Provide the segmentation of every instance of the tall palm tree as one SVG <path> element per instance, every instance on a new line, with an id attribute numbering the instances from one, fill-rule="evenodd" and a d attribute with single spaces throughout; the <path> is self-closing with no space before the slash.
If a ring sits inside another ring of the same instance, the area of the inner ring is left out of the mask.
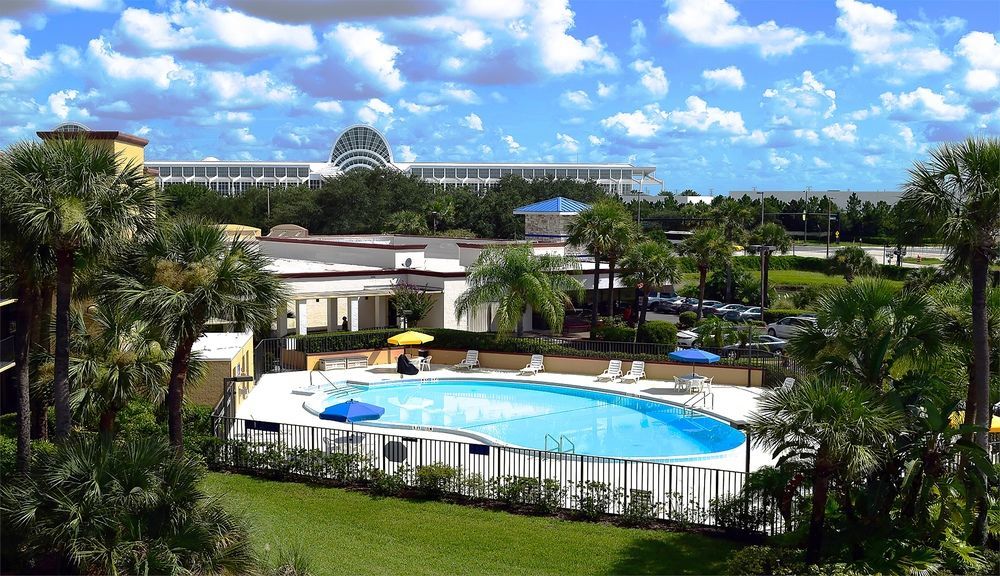
<path id="1" fill-rule="evenodd" d="M 887 281 L 879 278 L 861 278 L 854 283 L 831 288 L 820 297 L 816 305 L 817 325 L 804 328 L 791 337 L 787 349 L 796 360 L 816 372 L 833 377 L 849 377 L 877 390 L 890 381 L 897 367 L 919 365 L 934 357 L 941 349 L 944 340 L 942 329 L 944 322 L 935 305 L 926 295 L 898 290 Z"/>
<path id="2" fill-rule="evenodd" d="M 856 246 L 845 246 L 836 251 L 834 257 L 835 267 L 840 270 L 844 278 L 848 283 L 852 283 L 857 275 L 873 275 L 877 269 L 877 263 L 863 248 Z"/>
<path id="3" fill-rule="evenodd" d="M 608 286 L 608 316 L 614 316 L 615 308 L 614 287 L 617 264 L 619 260 L 636 242 L 638 235 L 638 230 L 630 215 L 626 213 L 625 217 L 616 219 L 613 223 L 610 243 L 605 254 L 607 258 L 609 267 L 608 274 L 609 281 Z"/>
<path id="4" fill-rule="evenodd" d="M 826 518 L 826 511 L 831 489 L 842 479 L 844 485 L 863 477 L 877 468 L 884 459 L 887 446 L 904 421 L 903 415 L 869 388 L 848 386 L 841 379 L 806 379 L 789 389 L 779 388 L 762 394 L 758 401 L 757 409 L 747 421 L 753 444 L 772 450 L 780 468 L 800 469 L 810 477 L 812 487 L 810 519 L 807 540 L 806 561 L 812 565 L 820 561 Z"/>
<path id="5" fill-rule="evenodd" d="M 624 274 L 623 279 L 626 284 L 639 288 L 642 293 L 639 309 L 638 326 L 642 326 L 646 321 L 646 316 L 648 305 L 648 292 L 652 289 L 668 283 L 674 284 L 679 280 L 678 263 L 672 254 L 671 245 L 657 242 L 653 240 L 646 240 L 632 246 L 623 258 L 621 263 Z"/>
<path id="6" fill-rule="evenodd" d="M 761 250 L 761 268 L 762 290 L 761 298 L 762 308 L 769 305 L 769 271 L 771 252 L 775 250 L 784 255 L 791 247 L 791 239 L 784 227 L 777 223 L 769 222 L 757 227 L 750 235 L 751 242 L 758 245 L 774 247 Z"/>
<path id="7" fill-rule="evenodd" d="M 192 358 L 192 346 L 204 332 L 206 323 L 211 319 L 228 320 L 236 331 L 268 326 L 278 307 L 287 301 L 284 286 L 280 279 L 265 269 L 271 261 L 260 252 L 255 243 L 241 238 L 228 240 L 219 227 L 190 221 L 179 221 L 160 228 L 148 243 L 139 247 L 128 260 L 128 272 L 115 276 L 113 293 L 128 310 L 137 314 L 150 325 L 158 326 L 174 349 L 167 392 L 168 425 L 171 444 L 179 451 L 183 451 L 182 404 Z"/>
<path id="8" fill-rule="evenodd" d="M 608 198 L 596 202 L 588 209 L 580 212 L 568 227 L 569 244 L 586 248 L 594 259 L 593 286 L 593 302 L 591 314 L 591 324 L 595 326 L 598 322 L 600 295 L 599 287 L 600 279 L 600 261 L 613 253 L 619 254 L 623 227 L 631 224 L 631 216 L 620 202 Z"/>
<path id="9" fill-rule="evenodd" d="M 566 307 L 570 302 L 568 292 L 582 289 L 580 282 L 565 272 L 575 269 L 577 264 L 574 258 L 551 255 L 535 255 L 529 244 L 489 246 L 483 250 L 475 263 L 468 268 L 467 279 L 468 287 L 455 302 L 456 318 L 460 320 L 463 315 L 474 313 L 479 306 L 497 302 L 498 307 L 495 318 L 498 336 L 502 336 L 516 330 L 518 337 L 523 334 L 523 316 L 529 306 L 541 315 L 555 335 L 561 333 Z"/>
<path id="10" fill-rule="evenodd" d="M 901 202 L 918 212 L 931 215 L 940 225 L 938 232 L 944 243 L 951 247 L 950 264 L 969 271 L 972 293 L 972 376 L 967 397 L 966 423 L 979 425 L 982 429 L 973 436 L 980 446 L 986 447 L 988 442 L 987 430 L 990 420 L 990 353 L 986 297 L 990 263 L 996 259 L 1000 248 L 1000 168 L 1000 137 L 976 137 L 960 143 L 946 144 L 932 151 L 929 160 L 915 163 L 903 188 Z"/>
<path id="11" fill-rule="evenodd" d="M 740 243 L 745 237 L 752 215 L 748 207 L 731 198 L 724 198 L 719 204 L 713 207 L 713 215 L 717 222 L 722 228 L 726 240 L 733 245 Z M 733 298 L 732 286 L 733 282 L 732 261 L 726 262 L 726 280 L 724 297 L 726 302 L 732 302 Z"/>
<path id="12" fill-rule="evenodd" d="M 732 258 L 732 244 L 726 241 L 724 234 L 720 228 L 712 226 L 698 229 L 681 243 L 680 250 L 683 255 L 690 257 L 694 260 L 699 272 L 699 301 L 697 311 L 697 319 L 701 319 L 703 315 L 703 303 L 705 295 L 705 288 L 708 270 L 714 266 L 725 266 L 727 261 Z"/>
<path id="13" fill-rule="evenodd" d="M 156 187 L 139 162 L 127 161 L 110 147 L 94 145 L 81 136 L 69 136 L 44 143 L 24 142 L 13 145 L 7 153 L 13 155 L 12 172 L 17 178 L 9 206 L 10 218 L 25 237 L 52 250 L 56 267 L 55 362 L 54 398 L 56 409 L 56 438 L 65 438 L 72 426 L 69 383 L 70 309 L 77 259 L 103 251 L 112 251 L 150 227 L 155 218 L 157 203 Z"/>

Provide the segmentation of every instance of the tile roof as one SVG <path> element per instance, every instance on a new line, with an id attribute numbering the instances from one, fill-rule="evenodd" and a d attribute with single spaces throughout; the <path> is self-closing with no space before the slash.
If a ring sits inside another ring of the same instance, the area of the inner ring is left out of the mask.
<path id="1" fill-rule="evenodd" d="M 535 203 L 517 208 L 512 212 L 516 215 L 531 214 L 576 214 L 590 208 L 590 206 L 578 201 L 562 197 L 556 197 Z"/>

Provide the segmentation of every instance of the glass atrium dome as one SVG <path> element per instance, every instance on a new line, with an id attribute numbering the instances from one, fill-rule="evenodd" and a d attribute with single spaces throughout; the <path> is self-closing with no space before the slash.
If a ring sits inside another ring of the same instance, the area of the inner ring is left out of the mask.
<path id="1" fill-rule="evenodd" d="M 345 130 L 339 137 L 333 147 L 329 161 L 342 171 L 347 171 L 357 168 L 378 168 L 385 167 L 393 163 L 391 149 L 385 137 L 376 129 L 367 125 L 353 125 Z"/>

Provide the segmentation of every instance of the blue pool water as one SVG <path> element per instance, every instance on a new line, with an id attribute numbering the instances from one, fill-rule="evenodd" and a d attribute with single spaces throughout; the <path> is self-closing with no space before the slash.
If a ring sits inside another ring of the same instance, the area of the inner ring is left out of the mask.
<path id="1" fill-rule="evenodd" d="M 577 454 L 644 459 L 660 459 L 710 454 L 735 448 L 745 442 L 744 434 L 719 420 L 667 404 L 610 393 L 538 383 L 476 380 L 442 380 L 429 382 L 402 381 L 398 384 L 379 385 L 351 394 L 350 398 L 384 407 L 385 413 L 380 422 L 450 428 L 488 436 L 505 443 L 533 449 L 545 449 L 545 435 L 570 438 Z M 324 407 L 348 399 L 344 397 L 331 397 L 322 403 Z"/>

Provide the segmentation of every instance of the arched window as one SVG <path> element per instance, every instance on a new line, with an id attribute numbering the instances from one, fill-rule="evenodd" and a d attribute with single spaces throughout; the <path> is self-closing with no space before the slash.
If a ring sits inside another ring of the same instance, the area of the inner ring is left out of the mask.
<path id="1" fill-rule="evenodd" d="M 382 134 L 373 127 L 365 125 L 354 125 L 345 130 L 337 140 L 333 147 L 329 161 L 342 171 L 346 171 L 356 168 L 372 168 L 385 167 L 393 163 L 391 148 Z"/>

